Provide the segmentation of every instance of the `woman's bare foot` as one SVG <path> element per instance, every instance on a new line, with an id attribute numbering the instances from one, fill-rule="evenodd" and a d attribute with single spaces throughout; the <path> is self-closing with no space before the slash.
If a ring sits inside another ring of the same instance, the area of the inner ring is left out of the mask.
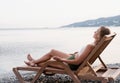
<path id="1" fill-rule="evenodd" d="M 27 58 L 29 61 L 33 61 L 35 59 L 32 58 L 30 54 L 28 54 Z"/>
<path id="2" fill-rule="evenodd" d="M 23 62 L 27 65 L 30 66 L 30 63 L 26 61 Z"/>
<path id="3" fill-rule="evenodd" d="M 28 61 L 24 61 L 25 64 L 29 66 L 32 66 L 33 67 L 38 65 L 36 64 L 31 61 L 27 62 Z"/>

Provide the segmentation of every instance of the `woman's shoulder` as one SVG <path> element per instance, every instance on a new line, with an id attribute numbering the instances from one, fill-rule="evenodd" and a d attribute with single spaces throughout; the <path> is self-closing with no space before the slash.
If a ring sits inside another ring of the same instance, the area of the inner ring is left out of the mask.
<path id="1" fill-rule="evenodd" d="M 96 46 L 93 44 L 89 44 L 85 47 L 92 49 Z"/>

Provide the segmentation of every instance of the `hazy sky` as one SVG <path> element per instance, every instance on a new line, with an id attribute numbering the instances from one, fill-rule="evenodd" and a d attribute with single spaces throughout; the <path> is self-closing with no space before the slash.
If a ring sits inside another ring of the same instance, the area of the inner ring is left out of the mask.
<path id="1" fill-rule="evenodd" d="M 101 17 L 107 17 L 111 16 L 120 15 L 120 0 L 0 0 L 0 28 L 17 27 L 57 27 L 62 25 L 71 23 L 76 22 L 83 21 L 89 19 L 95 19 Z"/>

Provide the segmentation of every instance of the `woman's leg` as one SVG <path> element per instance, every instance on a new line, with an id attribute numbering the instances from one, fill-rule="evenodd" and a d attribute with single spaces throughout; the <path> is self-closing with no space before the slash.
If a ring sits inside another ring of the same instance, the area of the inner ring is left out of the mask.
<path id="1" fill-rule="evenodd" d="M 70 55 L 60 51 L 56 50 L 52 49 L 54 50 L 51 50 L 51 51 L 40 58 L 32 61 L 33 63 L 38 64 L 36 63 L 41 63 L 51 59 L 52 57 L 57 56 L 63 58 L 68 58 Z"/>
<path id="2" fill-rule="evenodd" d="M 55 63 L 53 64 L 49 64 L 49 67 L 51 67 L 63 69 L 64 67 L 62 65 Z M 39 66 L 40 67 L 41 67 L 45 65 L 44 61 L 43 63 L 36 64 Z"/>

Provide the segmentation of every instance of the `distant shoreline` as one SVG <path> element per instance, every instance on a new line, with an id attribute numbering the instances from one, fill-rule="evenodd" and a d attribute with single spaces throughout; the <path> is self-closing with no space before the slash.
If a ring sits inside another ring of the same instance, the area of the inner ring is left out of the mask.
<path id="1" fill-rule="evenodd" d="M 47 29 L 51 29 L 49 28 L 0 28 L 0 30 L 34 30 Z"/>
<path id="2" fill-rule="evenodd" d="M 89 27 L 49 27 L 37 28 L 32 27 L 34 28 L 0 28 L 0 30 L 38 30 L 51 29 L 57 29 L 70 28 L 70 29 L 73 28 L 97 28 L 97 26 L 95 27 L 91 27 L 87 26 Z M 120 28 L 120 26 L 110 26 L 108 27 L 115 28 Z M 98 25 L 98 27 L 99 27 L 99 26 Z"/>

